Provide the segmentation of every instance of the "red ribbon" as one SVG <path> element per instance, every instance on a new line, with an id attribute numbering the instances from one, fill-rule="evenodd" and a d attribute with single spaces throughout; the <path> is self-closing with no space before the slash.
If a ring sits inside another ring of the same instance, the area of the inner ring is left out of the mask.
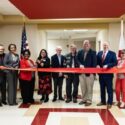
<path id="1" fill-rule="evenodd" d="M 31 71 L 46 72 L 56 72 L 71 73 L 96 73 L 100 74 L 105 73 L 125 73 L 125 68 L 116 68 L 118 67 L 110 68 L 105 68 L 107 69 L 101 68 L 17 68 L 19 69 L 13 68 L 9 68 L 2 66 L 0 66 L 0 69 L 5 70 L 5 69 L 10 70 L 14 70 L 27 71 Z"/>

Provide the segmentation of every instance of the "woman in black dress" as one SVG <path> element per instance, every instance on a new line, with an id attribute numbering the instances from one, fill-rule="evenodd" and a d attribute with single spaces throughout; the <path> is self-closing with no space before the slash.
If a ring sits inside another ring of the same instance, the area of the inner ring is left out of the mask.
<path id="1" fill-rule="evenodd" d="M 39 100 L 46 102 L 48 102 L 49 98 L 49 95 L 52 91 L 52 86 L 51 81 L 52 83 L 51 78 L 51 73 L 49 72 L 38 72 L 39 82 L 39 87 L 38 94 L 42 95 L 42 98 Z M 37 62 L 37 67 L 40 68 L 49 68 L 50 66 L 50 60 L 48 56 L 47 51 L 44 49 L 43 48 L 40 52 L 39 57 L 37 59 L 36 64 Z"/>

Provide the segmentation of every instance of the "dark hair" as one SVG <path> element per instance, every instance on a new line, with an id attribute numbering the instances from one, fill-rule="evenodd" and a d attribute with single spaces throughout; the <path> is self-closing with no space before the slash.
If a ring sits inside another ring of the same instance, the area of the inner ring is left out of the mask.
<path id="1" fill-rule="evenodd" d="M 23 56 L 24 56 L 26 52 L 29 54 L 30 57 L 31 53 L 27 48 L 26 50 L 25 50 L 22 52 Z"/>
<path id="2" fill-rule="evenodd" d="M 16 50 L 17 48 L 15 44 L 9 44 L 8 49 L 10 51 L 11 46 L 14 46 Z"/>
<path id="3" fill-rule="evenodd" d="M 44 49 L 42 49 L 39 54 L 38 59 L 41 59 L 43 57 L 41 55 L 42 51 L 45 51 L 46 55 L 46 58 L 48 58 L 48 54 L 46 50 Z"/>
<path id="4" fill-rule="evenodd" d="M 122 52 L 120 53 L 125 53 L 125 49 L 124 49 L 120 51 Z"/>

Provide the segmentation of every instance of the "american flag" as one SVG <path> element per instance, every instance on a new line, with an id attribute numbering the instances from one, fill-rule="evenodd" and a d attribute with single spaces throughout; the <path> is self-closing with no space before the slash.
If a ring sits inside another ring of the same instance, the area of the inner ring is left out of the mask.
<path id="1" fill-rule="evenodd" d="M 27 38 L 26 33 L 26 29 L 25 24 L 24 24 L 22 32 L 22 36 L 21 45 L 21 57 L 23 52 L 23 51 L 27 49 L 29 49 Z"/>

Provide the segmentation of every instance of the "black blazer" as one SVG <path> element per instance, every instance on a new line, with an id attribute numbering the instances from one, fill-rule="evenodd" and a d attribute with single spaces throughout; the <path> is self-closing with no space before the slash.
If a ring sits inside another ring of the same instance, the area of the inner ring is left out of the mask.
<path id="1" fill-rule="evenodd" d="M 37 62 L 37 67 L 40 68 L 49 68 L 50 66 L 50 57 L 49 59 L 48 57 L 44 59 L 40 58 L 36 59 L 40 61 L 40 63 Z M 38 76 L 40 77 L 50 75 L 52 74 L 49 72 L 38 72 Z M 39 64 L 43 63 L 45 65 L 43 67 Z"/>
<path id="2" fill-rule="evenodd" d="M 1 54 L 3 55 L 0 55 L 0 66 L 3 66 L 4 64 L 3 60 L 4 61 L 5 54 Z"/>
<path id="3" fill-rule="evenodd" d="M 79 63 L 79 65 L 84 65 L 85 68 L 92 68 L 96 67 L 97 64 L 96 51 L 95 51 L 91 49 L 90 48 L 86 56 L 85 61 L 84 58 L 84 50 L 83 49 L 79 51 L 77 56 Z M 86 76 L 89 76 L 91 74 L 86 74 Z"/>
<path id="4" fill-rule="evenodd" d="M 66 67 L 68 68 L 72 68 L 72 59 L 74 58 L 74 68 L 79 68 L 79 63 L 77 57 L 77 52 L 73 58 L 72 54 L 70 53 L 65 56 L 66 60 Z M 71 75 L 71 73 L 67 73 L 67 75 Z M 78 72 L 77 74 L 79 75 Z"/>
<path id="5" fill-rule="evenodd" d="M 58 58 L 57 54 L 56 54 L 52 56 L 51 59 L 51 67 L 54 68 L 64 68 L 65 66 L 65 58 L 62 54 L 61 57 L 61 64 L 60 66 Z M 59 73 L 52 73 L 52 76 L 55 77 L 59 77 Z"/>
<path id="6" fill-rule="evenodd" d="M 5 78 L 5 74 L 4 70 L 0 70 L 0 84 Z M 4 61 L 5 54 L 1 54 L 3 55 L 0 55 L 0 66 L 3 66 L 4 64 L 3 60 Z"/>
<path id="7" fill-rule="evenodd" d="M 115 52 L 109 50 L 106 56 L 104 61 L 102 63 L 102 57 L 103 51 L 98 52 L 97 57 L 97 65 L 99 65 L 100 67 L 104 67 L 102 66 L 107 65 L 109 69 L 110 68 L 111 68 L 117 65 L 117 58 Z M 99 74 L 99 76 L 103 76 L 102 75 L 106 77 L 113 77 L 113 74 L 109 73 L 111 74 Z"/>

